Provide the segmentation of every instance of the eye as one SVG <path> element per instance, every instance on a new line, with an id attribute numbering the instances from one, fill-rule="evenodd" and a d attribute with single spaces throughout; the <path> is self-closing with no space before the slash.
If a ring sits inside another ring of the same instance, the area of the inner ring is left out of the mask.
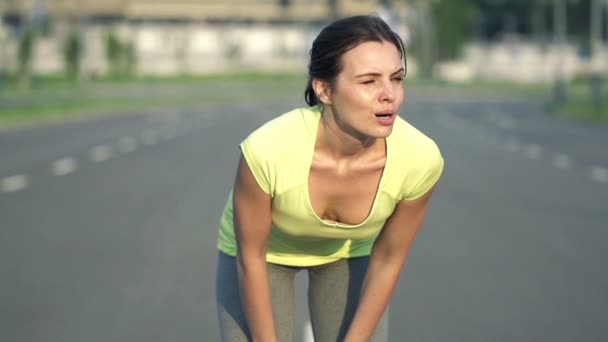
<path id="1" fill-rule="evenodd" d="M 403 76 L 396 76 L 398 77 L 394 77 L 393 80 L 397 82 L 401 82 L 405 79 L 404 78 Z"/>
<path id="2" fill-rule="evenodd" d="M 361 82 L 363 84 L 372 84 L 376 81 L 372 80 L 366 80 Z"/>

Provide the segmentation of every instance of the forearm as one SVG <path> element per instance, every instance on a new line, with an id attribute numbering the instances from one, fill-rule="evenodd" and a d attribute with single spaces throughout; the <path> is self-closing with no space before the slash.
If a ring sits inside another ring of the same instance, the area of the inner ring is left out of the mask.
<path id="1" fill-rule="evenodd" d="M 388 306 L 398 281 L 402 263 L 397 260 L 392 262 L 385 262 L 372 255 L 368 271 L 364 282 L 358 307 L 345 339 L 346 342 L 351 342 L 368 341 L 375 330 Z"/>
<path id="2" fill-rule="evenodd" d="M 239 257 L 238 266 L 239 284 L 241 292 L 242 307 L 246 316 L 248 325 L 253 341 L 273 342 L 277 340 L 275 330 L 267 268 L 266 261 L 262 258 L 247 259 L 244 261 Z"/>

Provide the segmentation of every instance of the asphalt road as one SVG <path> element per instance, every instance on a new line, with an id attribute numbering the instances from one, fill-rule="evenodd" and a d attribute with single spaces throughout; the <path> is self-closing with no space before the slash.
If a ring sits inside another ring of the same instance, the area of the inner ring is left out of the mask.
<path id="1" fill-rule="evenodd" d="M 232 182 L 240 140 L 259 124 L 301 103 L 286 103 L 177 109 L 108 117 L 0 133 L 0 340 L 60 342 L 85 341 L 217 341 L 214 298 L 215 243 L 218 219 Z M 437 141 L 446 159 L 446 171 L 436 192 L 428 219 L 412 250 L 391 307 L 390 324 L 391 341 L 608 341 L 608 274 L 605 263 L 608 258 L 608 127 L 561 120 L 544 116 L 541 102 L 528 99 L 504 101 L 471 98 L 418 97 L 412 94 L 402 115 Z M 301 304 L 298 319 L 301 335 L 306 336 L 305 309 Z M 298 284 L 301 303 L 306 279 L 300 276 Z"/>

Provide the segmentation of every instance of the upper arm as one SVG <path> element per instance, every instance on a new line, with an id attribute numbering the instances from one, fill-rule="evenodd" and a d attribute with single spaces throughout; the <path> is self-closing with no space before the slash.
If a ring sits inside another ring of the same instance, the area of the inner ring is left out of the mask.
<path id="1" fill-rule="evenodd" d="M 434 186 L 423 195 L 413 200 L 401 200 L 396 206 L 394 211 L 385 224 L 376 240 L 373 249 L 373 253 L 388 259 L 397 260 L 401 262 L 405 259 L 412 243 L 421 227 L 428 211 L 431 196 L 434 190 Z"/>
<path id="2" fill-rule="evenodd" d="M 265 256 L 268 239 L 270 234 L 271 224 L 271 196 L 262 190 L 255 178 L 243 155 L 241 154 L 238 165 L 236 177 L 233 192 L 234 228 L 237 242 L 238 254 L 256 256 Z"/>

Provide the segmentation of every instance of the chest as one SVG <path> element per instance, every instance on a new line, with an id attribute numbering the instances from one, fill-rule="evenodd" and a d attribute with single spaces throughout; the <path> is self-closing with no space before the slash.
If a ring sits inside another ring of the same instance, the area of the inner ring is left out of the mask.
<path id="1" fill-rule="evenodd" d="M 312 208 L 318 217 L 327 221 L 352 225 L 356 225 L 366 220 L 373 209 L 384 171 L 385 158 L 362 165 L 341 169 L 329 166 L 322 163 L 313 161 L 308 178 L 308 191 Z"/>

